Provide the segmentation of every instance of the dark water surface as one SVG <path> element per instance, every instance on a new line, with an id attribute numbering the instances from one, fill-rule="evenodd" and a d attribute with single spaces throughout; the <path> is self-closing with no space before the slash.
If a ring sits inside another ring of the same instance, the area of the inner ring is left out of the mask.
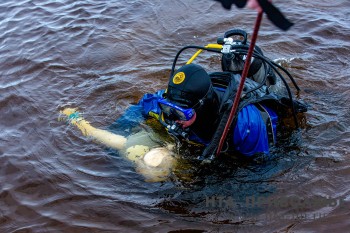
<path id="1" fill-rule="evenodd" d="M 296 133 L 286 145 L 275 152 L 275 158 L 263 163 L 245 163 L 238 165 L 216 165 L 205 174 L 194 176 L 192 181 L 172 181 L 160 183 L 147 183 L 135 172 L 133 165 L 101 146 L 84 137 L 74 128 L 57 120 L 59 110 L 66 106 L 78 106 L 92 123 L 99 127 L 108 127 L 131 103 L 135 103 L 145 92 L 151 92 L 165 87 L 173 57 L 182 46 L 191 44 L 202 45 L 212 43 L 228 29 L 240 27 L 251 33 L 256 14 L 250 10 L 225 11 L 215 1 L 125 0 L 100 1 L 44 0 L 3 0 L 0 4 L 0 151 L 0 232 L 242 232 L 350 232 L 350 156 L 349 152 L 350 124 L 349 58 L 350 50 L 350 2 L 346 0 L 321 1 L 280 1 L 276 3 L 295 24 L 289 32 L 281 32 L 265 18 L 257 42 L 271 59 L 279 59 L 294 75 L 302 90 L 300 97 L 310 104 L 306 125 L 300 133 Z M 219 56 L 206 53 L 201 60 L 210 71 L 218 67 Z"/>

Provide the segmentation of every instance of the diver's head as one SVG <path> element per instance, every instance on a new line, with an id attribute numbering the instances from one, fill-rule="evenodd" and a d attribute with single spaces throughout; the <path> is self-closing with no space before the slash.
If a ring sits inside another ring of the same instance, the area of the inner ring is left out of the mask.
<path id="1" fill-rule="evenodd" d="M 165 117 L 173 117 L 178 118 L 179 122 L 191 122 L 191 124 L 181 124 L 187 127 L 191 125 L 192 130 L 196 131 L 196 133 L 203 134 L 211 131 L 210 129 L 216 119 L 219 106 L 217 94 L 215 92 L 209 75 L 201 66 L 194 64 L 187 64 L 176 71 L 169 81 L 165 98 L 159 102 Z M 203 133 L 199 132 L 203 130 Z"/>
<path id="2" fill-rule="evenodd" d="M 166 97 L 167 97 L 167 100 L 182 107 L 187 108 L 192 108 L 201 103 L 200 101 L 212 97 L 212 84 L 210 78 L 208 74 L 201 66 L 194 64 L 185 65 L 176 71 L 174 75 L 170 79 L 168 85 Z"/>

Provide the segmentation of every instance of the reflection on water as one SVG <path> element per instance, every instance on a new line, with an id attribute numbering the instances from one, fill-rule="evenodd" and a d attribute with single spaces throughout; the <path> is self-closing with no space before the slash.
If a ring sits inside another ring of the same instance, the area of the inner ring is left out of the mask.
<path id="1" fill-rule="evenodd" d="M 209 0 L 195 2 L 181 1 L 74 1 L 70 0 L 52 1 L 7 0 L 0 3 L 0 127 L 0 162 L 3 166 L 0 170 L 0 232 L 43 232 L 130 231 L 163 232 L 191 230 L 195 232 L 237 231 L 264 232 L 310 231 L 321 232 L 326 229 L 343 232 L 348 230 L 349 200 L 349 107 L 348 56 L 350 52 L 348 2 L 337 0 L 331 3 L 324 1 L 313 3 L 305 1 L 276 3 L 296 25 L 289 32 L 282 32 L 264 19 L 257 42 L 268 57 L 277 60 L 293 74 L 301 88 L 300 98 L 306 101 L 310 106 L 303 129 L 288 136 L 274 152 L 272 158 L 262 161 L 245 161 L 239 158 L 221 158 L 215 163 L 203 167 L 190 159 L 184 160 L 169 182 L 147 183 L 134 169 L 133 164 L 121 158 L 115 151 L 103 147 L 84 137 L 72 127 L 57 120 L 59 109 L 69 106 L 78 106 L 93 125 L 107 129 L 132 103 L 136 103 L 145 92 L 153 92 L 166 86 L 172 61 L 178 49 L 185 45 L 214 43 L 217 37 L 233 27 L 240 27 L 251 32 L 256 13 L 246 10 L 224 11 L 219 4 Z M 284 200 L 314 202 L 318 205 L 304 205 L 296 211 L 291 205 L 259 205 L 264 200 L 277 201 Z M 201 62 L 210 72 L 220 68 L 218 55 L 204 53 Z M 338 200 L 334 206 L 319 200 Z"/>

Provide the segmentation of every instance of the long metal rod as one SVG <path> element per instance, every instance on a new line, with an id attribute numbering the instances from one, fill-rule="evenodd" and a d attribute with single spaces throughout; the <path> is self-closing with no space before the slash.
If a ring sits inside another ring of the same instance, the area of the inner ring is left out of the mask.
<path id="1" fill-rule="evenodd" d="M 254 29 L 250 45 L 246 59 L 239 87 L 236 94 L 233 105 L 231 109 L 230 114 L 223 133 L 220 140 L 219 145 L 216 152 L 216 156 L 219 156 L 223 146 L 233 119 L 237 111 L 238 107 L 241 97 L 244 85 L 248 72 L 250 66 L 251 60 L 255 45 L 258 36 L 258 32 L 261 24 L 263 13 L 261 9 L 258 13 L 254 28 Z"/>

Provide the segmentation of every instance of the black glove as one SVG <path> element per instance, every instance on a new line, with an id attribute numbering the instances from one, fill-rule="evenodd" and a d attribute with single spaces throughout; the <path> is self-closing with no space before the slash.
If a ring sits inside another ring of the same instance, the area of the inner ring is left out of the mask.
<path id="1" fill-rule="evenodd" d="M 232 4 L 235 4 L 238 8 L 242 8 L 246 5 L 247 1 L 248 0 L 215 0 L 221 2 L 224 8 L 229 10 L 230 9 L 231 9 Z"/>
<path id="2" fill-rule="evenodd" d="M 294 24 L 285 18 L 283 14 L 279 11 L 279 9 L 274 6 L 267 0 L 256 0 L 260 3 L 259 4 L 269 19 L 273 24 L 281 29 L 286 31 L 287 30 Z M 226 9 L 231 9 L 232 4 L 235 4 L 238 8 L 242 8 L 246 5 L 247 1 L 248 0 L 214 0 L 221 2 L 223 7 Z"/>

